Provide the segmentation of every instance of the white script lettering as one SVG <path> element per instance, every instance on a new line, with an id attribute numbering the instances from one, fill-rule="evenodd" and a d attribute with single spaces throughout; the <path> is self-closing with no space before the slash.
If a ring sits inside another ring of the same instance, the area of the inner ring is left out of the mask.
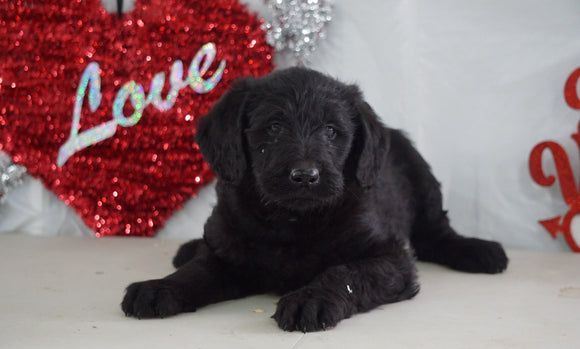
<path id="1" fill-rule="evenodd" d="M 160 111 L 167 111 L 173 107 L 180 91 L 188 86 L 198 94 L 203 94 L 212 90 L 222 78 L 226 63 L 224 60 L 220 61 L 218 68 L 210 78 L 202 79 L 214 60 L 216 53 L 216 49 L 214 43 L 206 43 L 196 54 L 192 60 L 185 80 L 183 80 L 183 64 L 181 60 L 176 60 L 172 66 L 170 74 L 170 89 L 164 101 L 160 95 L 165 82 L 165 74 L 161 71 L 153 77 L 147 97 L 141 84 L 131 81 L 127 82 L 119 89 L 112 106 L 112 119 L 106 122 L 79 133 L 81 114 L 84 99 L 88 91 L 89 108 L 91 112 L 95 112 L 99 106 L 102 98 L 101 89 L 100 68 L 97 62 L 93 62 L 88 65 L 82 75 L 77 89 L 70 135 L 66 142 L 60 147 L 57 160 L 57 166 L 62 167 L 72 155 L 85 148 L 103 141 L 113 136 L 116 132 L 118 126 L 129 127 L 136 125 L 141 118 L 146 107 L 151 104 Z M 123 115 L 123 108 L 128 99 L 135 110 L 130 116 Z"/>

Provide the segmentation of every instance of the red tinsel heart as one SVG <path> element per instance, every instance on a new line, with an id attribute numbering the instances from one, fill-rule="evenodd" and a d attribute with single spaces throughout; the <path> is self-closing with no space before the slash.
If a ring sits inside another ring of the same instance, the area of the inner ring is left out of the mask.
<path id="1" fill-rule="evenodd" d="M 96 235 L 133 235 L 150 236 L 190 197 L 213 177 L 194 143 L 195 119 L 204 115 L 237 76 L 263 76 L 272 69 L 272 51 L 265 41 L 258 19 L 236 0 L 138 0 L 133 11 L 120 17 L 103 9 L 99 0 L 52 0 L 34 1 L 0 0 L 0 149 L 11 155 L 14 162 L 25 166 L 30 174 L 38 178 L 63 201 L 75 209 Z M 155 94 L 149 86 L 163 72 L 166 79 L 160 95 L 161 102 L 175 98 L 175 78 L 183 82 L 173 103 L 166 103 L 165 108 L 140 100 L 134 86 L 142 85 L 144 97 Z M 115 134 L 78 143 L 68 158 L 57 161 L 65 143 L 76 135 L 102 135 L 106 127 Z M 98 84 L 81 94 L 83 73 L 98 63 L 102 97 L 98 100 Z M 200 49 L 212 42 L 216 52 L 213 62 L 210 54 L 201 55 L 198 64 L 190 64 Z M 82 103 L 77 130 L 73 130 L 73 112 L 77 93 Z M 196 92 L 194 85 L 214 77 L 218 83 Z M 183 76 L 171 76 L 172 68 L 178 59 L 183 62 Z M 126 119 L 113 118 L 115 101 Z M 225 64 L 221 78 L 219 65 L 223 60 Z M 122 98 L 117 95 L 123 88 L 127 94 Z M 207 72 L 200 66 L 210 62 Z"/>

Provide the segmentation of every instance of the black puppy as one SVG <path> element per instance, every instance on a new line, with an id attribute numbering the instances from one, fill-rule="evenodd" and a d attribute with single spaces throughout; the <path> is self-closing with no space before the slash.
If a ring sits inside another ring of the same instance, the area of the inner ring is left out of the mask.
<path id="1" fill-rule="evenodd" d="M 180 248 L 173 262 L 179 269 L 165 278 L 131 284 L 127 289 L 121 308 L 128 315 L 138 317 L 163 317 L 194 310 L 207 304 L 259 293 L 275 292 L 283 295 L 273 317 L 283 330 L 316 331 L 334 326 L 341 320 L 384 304 L 412 298 L 419 290 L 413 259 L 436 262 L 464 272 L 497 273 L 506 269 L 508 258 L 499 243 L 459 236 L 451 227 L 442 206 L 440 187 L 427 164 L 401 132 L 383 126 L 356 86 L 346 85 L 317 72 L 302 68 L 292 68 L 272 73 L 265 77 L 238 81 L 215 105 L 209 114 L 201 119 L 196 138 L 202 153 L 217 176 L 217 204 L 205 225 L 204 239 L 188 242 Z"/>

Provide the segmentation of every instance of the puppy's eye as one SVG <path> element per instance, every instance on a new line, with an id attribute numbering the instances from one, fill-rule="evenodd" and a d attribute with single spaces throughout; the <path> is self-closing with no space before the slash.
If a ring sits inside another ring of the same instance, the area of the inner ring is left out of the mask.
<path id="1" fill-rule="evenodd" d="M 328 139 L 331 140 L 335 138 L 337 134 L 335 128 L 331 126 L 327 126 L 326 129 L 326 134 Z"/>
<path id="2" fill-rule="evenodd" d="M 272 123 L 268 128 L 268 132 L 271 134 L 278 134 L 282 131 L 282 127 L 279 123 L 275 122 L 276 123 Z"/>

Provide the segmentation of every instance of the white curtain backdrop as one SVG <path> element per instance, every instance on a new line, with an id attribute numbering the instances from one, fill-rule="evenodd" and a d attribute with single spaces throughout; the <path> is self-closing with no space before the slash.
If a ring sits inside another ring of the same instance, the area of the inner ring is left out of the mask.
<path id="1" fill-rule="evenodd" d="M 566 214 L 568 208 L 561 195 L 558 183 L 549 188 L 541 187 L 531 180 L 528 168 L 528 155 L 537 143 L 547 140 L 556 141 L 566 149 L 577 177 L 580 172 L 579 153 L 570 135 L 576 132 L 580 111 L 571 109 L 564 100 L 564 85 L 571 72 L 580 66 L 580 2 L 576 0 L 375 0 L 363 1 L 335 0 L 334 20 L 328 26 L 327 37 L 311 58 L 310 66 L 346 81 L 359 84 L 368 101 L 389 126 L 404 129 L 430 164 L 442 185 L 445 206 L 456 228 L 461 234 L 499 240 L 507 247 L 538 250 L 569 250 L 563 238 L 553 239 L 537 221 Z M 22 233 L 36 235 L 93 235 L 79 218 L 36 180 L 27 177 L 24 184 L 9 193 L 0 207 L 0 233 Z M 212 185 L 204 189 L 170 220 L 157 236 L 161 238 L 192 238 L 201 236 L 204 222 L 216 200 Z M 268 10 L 261 0 L 245 0 L 249 7 L 265 17 Z M 545 167 L 547 173 L 555 173 L 553 162 L 546 154 Z M 279 56 L 277 62 L 281 68 L 291 64 L 287 58 Z M 109 10 L 116 10 L 116 0 L 106 0 Z M 131 9 L 131 0 L 125 0 L 127 10 Z"/>

